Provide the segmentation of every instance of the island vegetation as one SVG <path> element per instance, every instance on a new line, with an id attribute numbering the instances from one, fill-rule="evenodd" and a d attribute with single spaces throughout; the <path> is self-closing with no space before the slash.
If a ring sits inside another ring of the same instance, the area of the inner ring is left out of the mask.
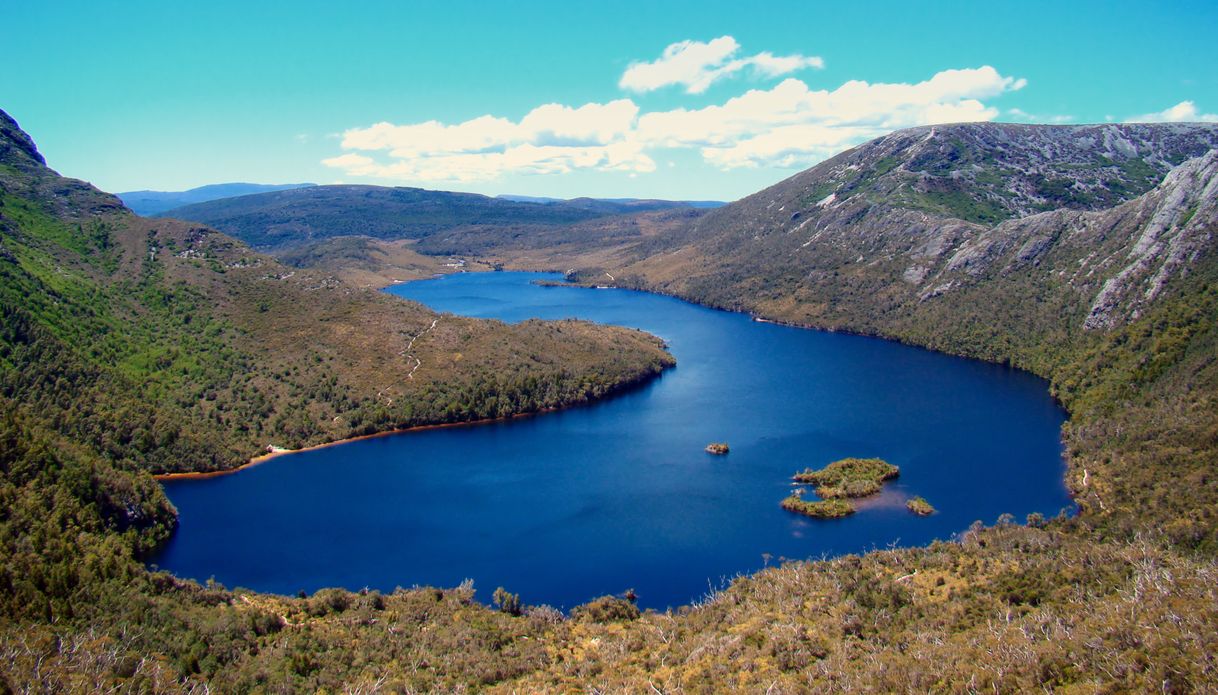
<path id="1" fill-rule="evenodd" d="M 927 500 L 920 496 L 916 496 L 906 501 L 906 506 L 909 511 L 920 516 L 928 516 L 935 513 L 935 509 Z"/>
<path id="2" fill-rule="evenodd" d="M 815 518 L 841 518 L 855 513 L 856 509 L 850 499 L 870 496 L 880 492 L 883 482 L 896 478 L 899 474 L 899 468 L 879 458 L 846 458 L 832 462 L 823 468 L 815 470 L 808 468 L 791 476 L 796 483 L 814 485 L 819 501 L 808 501 L 802 498 L 804 488 L 798 487 L 780 504 L 783 509 Z"/>
<path id="3" fill-rule="evenodd" d="M 806 469 L 793 475 L 793 480 L 798 483 L 814 485 L 817 495 L 823 499 L 864 497 L 879 493 L 883 482 L 896 478 L 899 474 L 899 468 L 879 458 L 845 458 L 831 463 L 820 470 Z"/>
<path id="4" fill-rule="evenodd" d="M 847 500 L 838 498 L 807 501 L 802 498 L 802 489 L 796 489 L 792 494 L 783 500 L 780 505 L 783 509 L 814 518 L 830 519 L 841 518 L 854 514 L 856 510 L 853 504 Z"/>

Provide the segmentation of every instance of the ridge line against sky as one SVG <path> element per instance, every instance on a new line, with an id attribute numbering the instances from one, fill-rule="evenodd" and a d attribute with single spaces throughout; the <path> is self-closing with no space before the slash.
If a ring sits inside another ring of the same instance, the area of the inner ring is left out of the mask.
<path id="1" fill-rule="evenodd" d="M 306 0 L 283 9 L 218 0 L 205 7 L 171 7 L 145 0 L 108 8 L 71 0 L 51 7 L 26 2 L 7 9 L 14 68 L 0 75 L 0 104 L 26 128 L 63 173 L 93 181 L 106 190 L 176 190 L 231 180 L 371 183 L 528 195 L 729 199 L 746 195 L 863 141 L 908 126 L 967 121 L 1081 123 L 1135 121 L 1218 121 L 1218 51 L 1207 38 L 1218 25 L 1218 9 L 1205 2 L 1178 2 L 1169 7 L 1122 2 L 1024 3 L 1016 8 L 962 2 L 876 3 L 849 7 L 813 2 L 775 2 L 753 11 L 733 3 L 622 3 L 613 9 L 538 1 L 510 9 L 454 0 L 448 3 L 369 2 L 352 11 Z"/>

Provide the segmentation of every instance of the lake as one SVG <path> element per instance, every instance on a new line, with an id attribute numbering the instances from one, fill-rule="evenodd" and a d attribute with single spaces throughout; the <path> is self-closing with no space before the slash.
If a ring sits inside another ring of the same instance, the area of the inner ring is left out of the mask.
<path id="1" fill-rule="evenodd" d="M 636 590 L 641 607 L 663 608 L 697 602 L 735 577 L 783 559 L 813 558 L 948 539 L 979 519 L 991 525 L 1002 513 L 1054 515 L 1069 505 L 1059 433 L 1066 414 L 1050 397 L 1045 381 L 1024 372 L 870 338 L 785 327 L 638 291 L 537 286 L 533 281 L 559 275 L 502 272 L 458 274 L 391 287 L 388 291 L 445 312 L 510 321 L 574 317 L 644 329 L 666 340 L 679 365 L 648 384 L 596 404 L 503 422 L 408 432 L 280 457 L 228 476 L 164 482 L 167 494 L 180 511 L 180 528 L 152 563 L 181 576 L 282 594 L 333 586 L 389 590 L 417 585 L 450 587 L 472 578 L 482 601 L 499 585 L 519 594 L 525 603 L 568 608 L 598 596 Z M 824 522 L 780 510 L 792 473 L 848 456 L 881 457 L 901 467 L 901 475 L 851 517 Z M 913 495 L 922 495 L 939 510 L 930 517 L 914 517 L 903 505 Z M 732 452 L 717 457 L 702 450 L 710 441 L 728 441 Z"/>

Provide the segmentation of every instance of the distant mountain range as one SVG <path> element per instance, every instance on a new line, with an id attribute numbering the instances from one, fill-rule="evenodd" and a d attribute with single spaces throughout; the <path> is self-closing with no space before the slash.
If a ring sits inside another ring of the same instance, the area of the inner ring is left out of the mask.
<path id="1" fill-rule="evenodd" d="M 116 194 L 127 207 L 141 216 L 149 216 L 186 205 L 239 196 L 308 187 L 316 185 L 311 183 L 282 184 L 221 183 L 202 186 L 183 191 L 159 191 L 145 190 L 125 192 Z"/>
<path id="2" fill-rule="evenodd" d="M 517 202 L 580 204 L 581 200 L 591 203 L 604 203 L 619 206 L 626 206 L 635 211 L 658 209 L 666 209 L 676 206 L 685 206 L 697 208 L 715 208 L 727 204 L 722 201 L 673 201 L 653 199 L 623 198 L 593 198 L 583 197 L 571 199 L 518 195 L 502 194 L 495 197 L 499 199 Z"/>
<path id="3" fill-rule="evenodd" d="M 364 236 L 382 240 L 425 239 L 454 230 L 511 229 L 516 233 L 533 232 L 609 216 L 677 209 L 687 210 L 700 209 L 692 203 L 654 200 L 603 200 L 588 198 L 538 202 L 489 197 L 477 194 L 427 190 L 418 188 L 359 185 L 327 185 L 276 191 L 207 201 L 165 211 L 156 215 L 205 223 L 263 250 L 295 247 L 339 236 Z"/>

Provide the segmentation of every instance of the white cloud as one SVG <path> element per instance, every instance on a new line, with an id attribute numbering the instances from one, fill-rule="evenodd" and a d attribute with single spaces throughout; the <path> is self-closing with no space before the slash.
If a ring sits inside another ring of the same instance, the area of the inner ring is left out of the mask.
<path id="1" fill-rule="evenodd" d="M 342 155 L 322 160 L 322 164 L 335 168 L 342 169 L 351 176 L 375 176 L 379 166 L 373 159 L 364 155 L 348 153 Z"/>
<path id="2" fill-rule="evenodd" d="M 563 174 L 579 169 L 594 169 L 603 171 L 650 172 L 656 169 L 654 161 L 635 143 L 622 141 L 602 146 L 569 146 L 522 144 L 509 147 L 497 152 L 457 152 L 425 157 L 402 158 L 387 162 L 380 162 L 368 156 L 351 153 L 324 160 L 322 164 L 343 170 L 347 175 L 395 180 L 432 182 L 443 181 L 470 182 L 493 180 L 506 173 L 519 174 Z"/>
<path id="3" fill-rule="evenodd" d="M 697 109 L 678 109 L 643 113 L 630 98 L 573 107 L 554 103 L 536 107 L 518 121 L 487 115 L 451 125 L 436 121 L 399 125 L 384 122 L 346 131 L 342 137 L 343 154 L 322 161 L 349 176 L 423 182 L 492 180 L 507 174 L 557 174 L 580 170 L 613 171 L 632 175 L 655 171 L 654 150 L 669 148 L 697 149 L 706 163 L 723 170 L 765 166 L 790 168 L 810 165 L 848 147 L 898 128 L 939 123 L 993 120 L 1000 111 L 982 101 L 1023 87 L 1026 81 L 1004 76 L 988 65 L 979 68 L 946 70 L 916 84 L 849 81 L 832 90 L 814 90 L 798 79 L 788 78 L 768 89 L 754 89 L 721 103 Z M 786 70 L 782 58 L 775 70 Z M 726 54 L 736 50 L 733 41 Z"/>
<path id="4" fill-rule="evenodd" d="M 1200 113 L 1192 100 L 1186 100 L 1159 112 L 1141 115 L 1126 120 L 1126 122 L 1218 122 L 1218 114 L 1206 113 Z"/>
<path id="5" fill-rule="evenodd" d="M 558 104 L 546 104 L 533 109 L 518 122 L 487 115 L 453 125 L 432 121 L 401 126 L 383 122 L 364 128 L 354 128 L 343 133 L 342 148 L 367 152 L 385 151 L 390 161 L 382 162 L 363 154 L 350 153 L 323 160 L 325 165 L 344 170 L 348 175 L 404 180 L 431 181 L 476 181 L 493 179 L 507 172 L 523 174 L 550 174 L 590 168 L 612 171 L 654 171 L 655 165 L 628 136 L 632 133 L 639 108 L 627 98 L 603 104 L 590 103 L 576 108 Z"/>
<path id="6" fill-rule="evenodd" d="M 814 124 L 797 124 L 777 127 L 752 137 L 742 139 L 723 147 L 706 147 L 701 150 L 702 157 L 709 163 L 721 169 L 754 168 L 764 165 L 788 168 L 798 167 L 811 161 L 825 159 L 859 142 L 873 138 L 883 133 L 880 129 L 865 127 L 837 127 Z"/>
<path id="7" fill-rule="evenodd" d="M 694 110 L 681 109 L 643 114 L 639 119 L 638 138 L 647 145 L 661 147 L 701 147 L 704 159 L 722 168 L 765 165 L 790 166 L 816 161 L 845 147 L 898 128 L 939 123 L 993 120 L 999 113 L 979 100 L 1023 87 L 1024 81 L 1002 76 L 990 65 L 975 69 L 942 71 L 925 82 L 913 84 L 872 84 L 862 81 L 849 81 L 832 91 L 811 89 L 801 81 L 790 77 L 769 90 L 752 90 L 725 103 Z"/>
<path id="8" fill-rule="evenodd" d="M 582 146 L 608 144 L 625 136 L 633 126 L 639 108 L 627 98 L 604 104 L 589 103 L 577 108 L 556 104 L 546 104 L 533 109 L 519 123 L 503 118 L 486 115 L 454 125 L 446 125 L 435 120 L 411 125 L 394 125 L 384 121 L 365 128 L 350 129 L 343 134 L 342 143 L 343 148 L 369 151 L 386 150 L 394 157 L 401 158 L 447 153 L 479 153 L 519 144 Z"/>
<path id="9" fill-rule="evenodd" d="M 639 109 L 630 99 L 621 99 L 605 104 L 586 104 L 576 109 L 558 104 L 549 104 L 536 108 L 523 118 L 520 125 L 526 140 L 533 143 L 575 146 L 606 145 L 623 138 L 632 130 Z"/>
<path id="10" fill-rule="evenodd" d="M 804 68 L 824 68 L 824 61 L 821 57 L 797 55 L 778 56 L 765 52 L 741 58 L 735 57 L 741 47 L 732 36 L 722 36 L 709 42 L 687 41 L 672 44 L 665 48 L 659 59 L 649 62 L 636 62 L 631 64 L 620 78 L 619 87 L 636 92 L 647 92 L 673 85 L 682 85 L 690 95 L 705 92 L 714 82 L 748 68 L 765 77 L 775 77 L 791 73 Z"/>
<path id="11" fill-rule="evenodd" d="M 453 125 L 446 125 L 435 120 L 411 125 L 396 125 L 386 122 L 381 122 L 365 128 L 357 128 L 344 131 L 342 139 L 343 148 L 369 151 L 382 150 L 390 151 L 392 156 L 402 158 L 423 156 L 431 154 L 477 152 L 505 145 L 518 139 L 519 127 L 509 120 L 488 115 Z"/>

